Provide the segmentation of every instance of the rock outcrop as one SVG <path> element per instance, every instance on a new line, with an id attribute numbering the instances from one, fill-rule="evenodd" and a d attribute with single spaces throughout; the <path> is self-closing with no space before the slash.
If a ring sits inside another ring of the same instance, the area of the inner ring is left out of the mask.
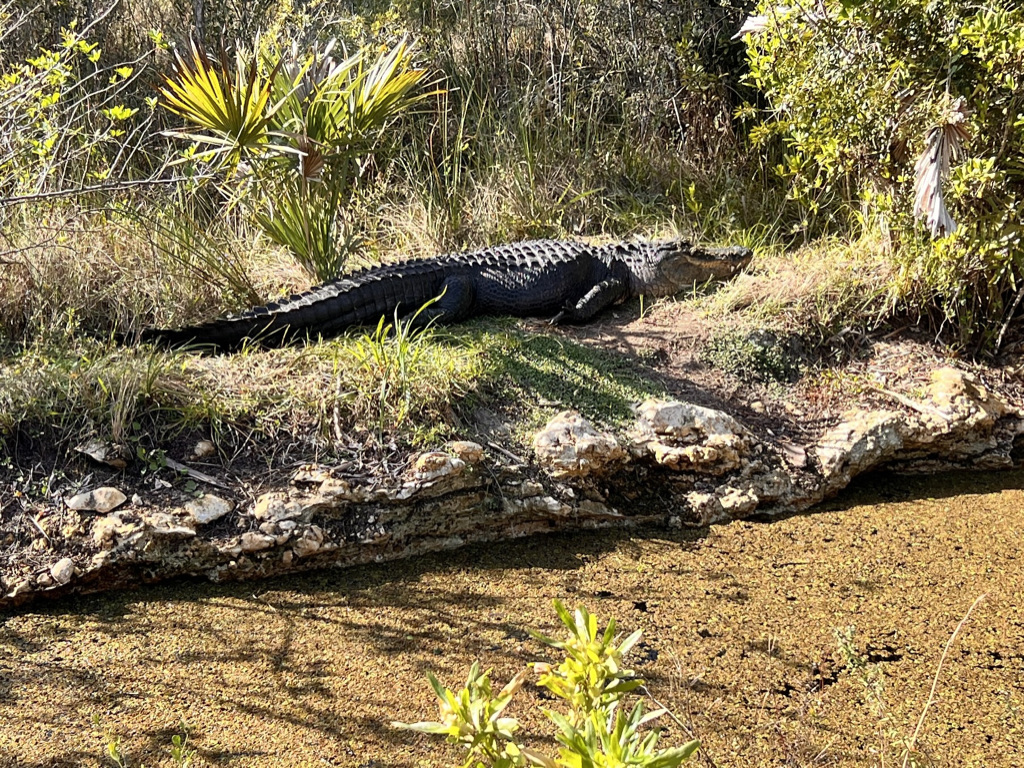
<path id="1" fill-rule="evenodd" d="M 855 410 L 807 445 L 793 445 L 753 431 L 730 414 L 684 402 L 650 400 L 638 406 L 634 428 L 619 436 L 601 430 L 573 411 L 561 412 L 533 437 L 535 460 L 528 466 L 505 460 L 514 454 L 463 440 L 410 458 L 404 473 L 381 474 L 350 467 L 305 467 L 294 473 L 290 486 L 238 504 L 210 494 L 168 511 L 153 511 L 109 492 L 90 492 L 66 500 L 70 508 L 99 512 L 78 524 L 74 553 L 43 564 L 37 551 L 21 578 L 4 584 L 0 609 L 38 597 L 100 590 L 188 574 L 216 580 L 250 578 L 307 569 L 382 561 L 479 542 L 508 539 L 546 531 L 653 523 L 700 526 L 758 513 L 772 514 L 804 509 L 836 493 L 859 474 L 881 466 L 931 470 L 940 466 L 994 468 L 1015 466 L 1024 431 L 1021 411 L 962 371 L 946 368 L 934 371 L 931 384 L 915 397 L 898 395 L 902 410 Z"/>

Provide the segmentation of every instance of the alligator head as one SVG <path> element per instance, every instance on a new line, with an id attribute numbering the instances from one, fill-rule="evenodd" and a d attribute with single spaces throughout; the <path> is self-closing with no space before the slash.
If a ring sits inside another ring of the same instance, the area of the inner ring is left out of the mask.
<path id="1" fill-rule="evenodd" d="M 717 247 L 695 246 L 687 241 L 678 239 L 651 243 L 651 249 L 645 253 L 641 263 L 630 264 L 634 278 L 633 293 L 651 296 L 666 296 L 675 294 L 685 289 L 714 280 L 722 280 L 731 277 L 748 265 L 752 257 L 752 250 L 741 246 Z"/>

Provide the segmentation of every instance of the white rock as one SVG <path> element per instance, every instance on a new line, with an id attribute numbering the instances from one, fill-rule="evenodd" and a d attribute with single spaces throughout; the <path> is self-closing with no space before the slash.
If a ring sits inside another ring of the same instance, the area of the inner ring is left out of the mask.
<path id="1" fill-rule="evenodd" d="M 718 488 L 719 499 L 723 512 L 731 518 L 736 519 L 745 516 L 757 508 L 759 501 L 757 495 L 750 490 L 730 487 Z"/>
<path id="2" fill-rule="evenodd" d="M 461 441 L 451 441 L 446 446 L 447 451 L 459 458 L 467 464 L 474 464 L 478 463 L 482 460 L 484 452 L 484 447 L 473 441 Z"/>
<path id="3" fill-rule="evenodd" d="M 95 544 L 109 549 L 117 538 L 121 538 L 137 530 L 141 530 L 141 525 L 124 521 L 122 512 L 116 512 L 98 519 L 92 525 L 92 537 Z"/>
<path id="4" fill-rule="evenodd" d="M 949 367 L 932 370 L 928 393 L 931 400 L 948 421 L 959 421 L 968 429 L 989 428 L 1000 418 L 1015 411 L 1002 397 L 988 391 L 975 376 Z"/>
<path id="5" fill-rule="evenodd" d="M 73 450 L 84 454 L 96 461 L 118 469 L 125 468 L 131 455 L 125 446 L 98 440 L 91 440 L 84 444 L 77 447 Z"/>
<path id="6" fill-rule="evenodd" d="M 268 493 L 260 497 L 256 502 L 251 515 L 259 520 L 277 522 L 282 520 L 300 518 L 306 508 L 300 503 L 282 496 L 276 493 Z"/>
<path id="7" fill-rule="evenodd" d="M 743 457 L 750 452 L 749 432 L 731 416 L 722 412 L 684 402 L 650 399 L 639 406 L 636 426 L 632 434 L 634 452 L 639 456 L 650 456 L 657 463 L 678 471 L 691 471 L 709 474 L 722 474 L 741 466 Z"/>
<path id="8" fill-rule="evenodd" d="M 330 477 L 323 481 L 319 488 L 318 492 L 324 499 L 331 500 L 343 500 L 357 503 L 367 501 L 371 494 L 365 488 L 359 487 L 354 488 L 346 480 Z"/>
<path id="9" fill-rule="evenodd" d="M 545 427 L 534 435 L 533 446 L 539 462 L 557 478 L 585 477 L 593 473 L 601 471 L 610 465 L 626 461 L 626 454 L 612 434 L 600 432 L 577 412 L 565 411 L 551 419 Z"/>
<path id="10" fill-rule="evenodd" d="M 180 521 L 171 514 L 163 512 L 153 512 L 143 516 L 143 521 L 149 531 L 155 536 L 166 538 L 190 538 L 196 535 L 195 530 L 184 521 Z"/>
<path id="11" fill-rule="evenodd" d="M 216 447 L 213 442 L 206 440 L 199 440 L 194 447 L 192 454 L 194 458 L 206 458 L 216 454 Z"/>
<path id="12" fill-rule="evenodd" d="M 233 503 L 211 494 L 206 494 L 198 499 L 190 501 L 184 507 L 186 512 L 196 524 L 207 524 L 223 517 L 234 509 Z"/>
<path id="13" fill-rule="evenodd" d="M 65 499 L 65 504 L 71 509 L 79 511 L 96 511 L 102 513 L 110 512 L 123 504 L 127 499 L 126 495 L 116 488 L 110 487 L 102 487 L 86 492 Z"/>
<path id="14" fill-rule="evenodd" d="M 685 402 L 650 399 L 640 405 L 637 410 L 637 429 L 641 433 L 678 437 L 685 437 L 695 433 L 699 436 L 724 435 L 743 435 L 746 431 L 733 417 L 723 412 Z"/>
<path id="15" fill-rule="evenodd" d="M 820 439 L 816 447 L 816 453 L 825 482 L 841 481 L 844 485 L 851 478 L 872 467 L 885 458 L 894 454 L 903 447 L 905 438 L 909 431 L 907 418 L 902 414 L 890 411 L 855 411 L 845 414 L 843 423 L 827 431 Z"/>
<path id="16" fill-rule="evenodd" d="M 720 499 L 715 494 L 703 493 L 694 491 L 686 494 L 686 499 L 695 514 L 697 515 L 700 525 L 707 525 L 725 519 Z"/>
<path id="17" fill-rule="evenodd" d="M 313 554 L 321 548 L 324 536 L 322 530 L 317 526 L 311 526 L 304 530 L 299 538 L 293 542 L 292 549 L 296 557 L 303 558 Z"/>
<path id="18" fill-rule="evenodd" d="M 250 531 L 242 534 L 240 542 L 242 552 L 252 552 L 264 550 L 274 546 L 276 538 L 262 533 Z"/>
<path id="19" fill-rule="evenodd" d="M 426 481 L 452 476 L 458 476 L 465 468 L 466 462 L 459 458 L 441 451 L 432 451 L 421 454 L 414 463 L 413 474 L 417 480 Z"/>
<path id="20" fill-rule="evenodd" d="M 74 577 L 76 570 L 74 562 L 70 557 L 65 557 L 51 566 L 49 573 L 56 584 L 63 585 L 69 582 Z"/>

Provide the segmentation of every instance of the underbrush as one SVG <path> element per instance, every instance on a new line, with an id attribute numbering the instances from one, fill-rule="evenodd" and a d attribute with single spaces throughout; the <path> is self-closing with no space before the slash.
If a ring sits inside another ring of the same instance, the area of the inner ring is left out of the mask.
<path id="1" fill-rule="evenodd" d="M 35 344 L 66 346 L 83 334 L 101 338 L 119 334 L 129 337 L 149 325 L 174 326 L 206 320 L 307 287 L 309 278 L 249 228 L 195 219 L 184 212 L 170 210 L 171 198 L 128 199 L 117 207 L 99 201 L 101 210 L 89 210 L 71 204 L 22 207 L 7 213 L 8 245 L 0 272 L 0 352 Z M 127 206 L 135 209 L 128 217 L 122 212 Z"/>

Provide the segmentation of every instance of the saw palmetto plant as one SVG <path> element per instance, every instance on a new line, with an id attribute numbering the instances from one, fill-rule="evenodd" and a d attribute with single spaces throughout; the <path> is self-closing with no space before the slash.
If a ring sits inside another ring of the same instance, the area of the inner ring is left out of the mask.
<path id="1" fill-rule="evenodd" d="M 229 200 L 247 206 L 254 219 L 272 240 L 289 249 L 301 265 L 321 282 L 336 277 L 349 253 L 358 248 L 359 239 L 344 215 L 368 157 L 378 152 L 384 132 L 390 124 L 428 94 L 416 91 L 427 73 L 411 66 L 412 48 L 406 40 L 379 54 L 364 49 L 338 60 L 332 56 L 334 43 L 303 57 L 294 45 L 288 52 L 276 52 L 263 61 L 241 50 L 211 58 L 197 43 L 178 55 L 160 90 L 162 106 L 183 118 L 188 125 L 174 133 L 193 142 L 183 161 L 210 163 L 230 185 Z"/>

